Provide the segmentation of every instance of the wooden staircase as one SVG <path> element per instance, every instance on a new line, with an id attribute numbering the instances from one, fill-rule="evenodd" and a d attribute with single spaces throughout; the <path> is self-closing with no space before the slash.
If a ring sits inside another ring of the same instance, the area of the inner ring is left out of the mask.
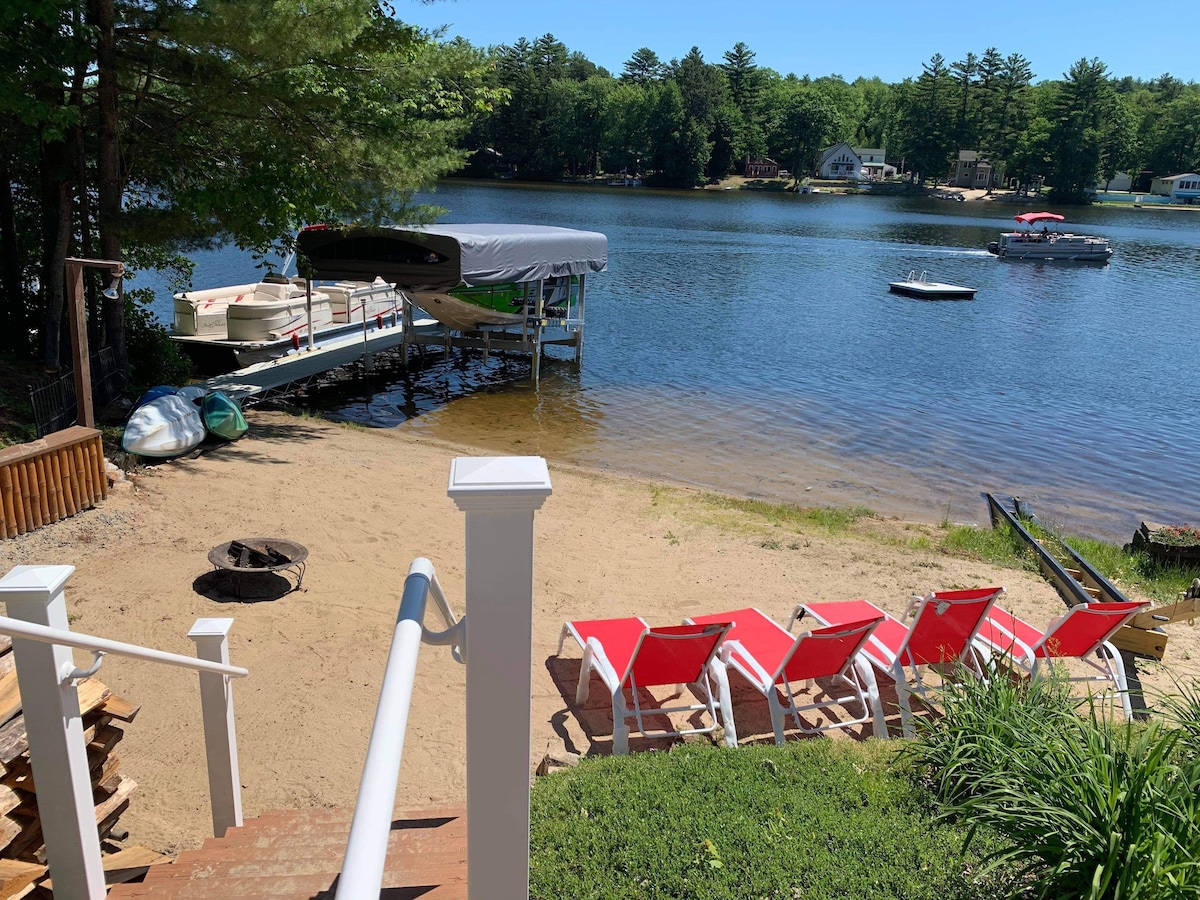
<path id="1" fill-rule="evenodd" d="M 199 850 L 181 853 L 174 863 L 152 867 L 142 883 L 115 886 L 108 895 L 111 900 L 146 898 L 153 900 L 243 900 L 290 898 L 294 900 L 332 900 L 344 854 L 353 812 L 347 810 L 273 810 L 228 831 L 223 838 L 209 838 Z M 380 900 L 466 900 L 466 812 L 464 806 L 407 813 L 393 821 Z"/>

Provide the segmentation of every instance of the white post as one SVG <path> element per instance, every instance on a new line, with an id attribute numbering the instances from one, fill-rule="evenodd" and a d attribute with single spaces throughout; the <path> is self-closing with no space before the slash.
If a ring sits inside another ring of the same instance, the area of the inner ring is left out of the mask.
<path id="1" fill-rule="evenodd" d="M 529 816 L 533 559 L 534 513 L 552 492 L 546 461 L 539 457 L 457 458 L 452 462 L 448 494 L 466 515 L 466 614 L 469 621 L 466 646 L 468 900 L 527 900 L 529 880 Z"/>
<path id="2" fill-rule="evenodd" d="M 214 836 L 222 838 L 228 828 L 241 826 L 243 822 L 231 679 L 225 675 L 200 671 L 199 676 L 206 755 Z M 196 621 L 188 635 L 195 643 L 197 658 L 226 665 L 230 665 L 228 634 L 234 622 L 233 618 L 201 618 Z"/>
<path id="3" fill-rule="evenodd" d="M 56 892 L 65 897 L 99 900 L 106 895 L 99 840 L 77 689 L 67 675 L 76 669 L 71 648 L 13 637 L 13 649 L 33 771 L 38 788 L 38 806 L 49 865 Z M 69 565 L 41 566 L 20 565 L 0 579 L 0 589 L 9 617 L 65 631 L 69 628 L 63 587 L 75 568 Z"/>

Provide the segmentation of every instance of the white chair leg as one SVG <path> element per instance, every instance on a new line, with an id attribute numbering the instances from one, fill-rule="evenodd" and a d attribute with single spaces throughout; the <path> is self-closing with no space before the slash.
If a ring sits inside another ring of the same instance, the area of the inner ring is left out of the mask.
<path id="1" fill-rule="evenodd" d="M 915 732 L 912 722 L 912 712 L 910 702 L 910 693 L 907 683 L 904 667 L 898 661 L 893 667 L 893 674 L 895 679 L 901 718 L 902 735 L 906 738 L 915 738 Z"/>
<path id="2" fill-rule="evenodd" d="M 576 697 L 576 704 L 581 705 L 586 701 L 589 694 L 590 684 L 590 678 L 593 661 L 593 649 L 590 643 L 584 645 Z"/>
<path id="3" fill-rule="evenodd" d="M 868 701 L 873 718 L 875 736 L 886 740 L 889 735 L 880 698 L 878 685 L 874 673 L 872 665 L 858 655 L 853 663 L 861 684 L 865 689 Z"/>
<path id="4" fill-rule="evenodd" d="M 782 746 L 785 742 L 785 712 L 779 701 L 777 688 L 773 685 L 768 688 L 766 693 L 776 744 Z"/>
<path id="5" fill-rule="evenodd" d="M 732 703 L 726 668 L 719 660 L 714 659 L 709 666 L 712 679 L 716 681 L 718 692 L 718 707 L 724 732 L 724 739 L 727 747 L 737 747 L 737 736 Z"/>
<path id="6" fill-rule="evenodd" d="M 1119 652 L 1109 643 L 1105 641 L 1100 652 L 1109 655 L 1109 662 L 1118 696 L 1127 721 L 1133 721 L 1133 714 L 1124 662 Z"/>
<path id="7" fill-rule="evenodd" d="M 613 720 L 614 724 L 613 739 L 613 750 L 614 754 L 624 755 L 629 753 L 629 737 L 630 731 L 627 720 L 628 711 L 620 688 L 613 695 Z"/>

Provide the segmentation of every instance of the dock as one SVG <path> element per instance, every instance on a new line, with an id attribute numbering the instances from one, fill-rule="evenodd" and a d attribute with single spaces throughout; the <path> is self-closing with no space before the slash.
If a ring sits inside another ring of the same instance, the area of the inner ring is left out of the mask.
<path id="1" fill-rule="evenodd" d="M 315 381 L 331 370 L 396 347 L 419 342 L 431 336 L 442 342 L 443 326 L 432 318 L 415 318 L 409 311 L 401 323 L 322 342 L 311 349 L 305 348 L 290 351 L 286 355 L 214 377 L 200 383 L 208 391 L 218 390 L 245 406 L 291 393 Z"/>

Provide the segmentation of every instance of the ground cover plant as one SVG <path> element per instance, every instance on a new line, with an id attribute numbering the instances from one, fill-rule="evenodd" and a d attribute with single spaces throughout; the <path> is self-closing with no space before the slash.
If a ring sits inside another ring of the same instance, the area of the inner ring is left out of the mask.
<path id="1" fill-rule="evenodd" d="M 942 803 L 939 821 L 965 827 L 970 848 L 982 832 L 990 845 L 1000 834 L 1004 846 L 984 852 L 988 864 L 1010 873 L 1015 865 L 1023 877 L 1010 883 L 1010 896 L 1104 900 L 1200 896 L 1200 757 L 1196 754 L 1200 701 L 1194 688 L 1160 705 L 1174 723 L 1158 720 L 1145 725 L 1113 721 L 1100 706 L 1072 698 L 1061 681 L 1042 679 L 1019 683 L 1000 677 L 987 684 L 972 681 L 949 689 L 943 694 L 944 718 L 924 723 L 921 738 L 906 751 L 915 762 L 925 767 L 929 787 Z"/>
<path id="2" fill-rule="evenodd" d="M 962 829 L 936 823 L 932 796 L 896 755 L 900 742 L 815 739 L 793 741 L 784 746 L 748 746 L 733 750 L 688 743 L 667 752 L 586 759 L 577 768 L 538 780 L 532 791 L 531 897 L 540 900 L 597 900 L 601 898 L 783 900 L 890 900 L 933 900 L 991 898 L 1010 889 L 1003 865 L 981 879 L 976 878 L 980 858 L 1001 848 L 980 831 L 971 852 L 962 854 Z"/>

